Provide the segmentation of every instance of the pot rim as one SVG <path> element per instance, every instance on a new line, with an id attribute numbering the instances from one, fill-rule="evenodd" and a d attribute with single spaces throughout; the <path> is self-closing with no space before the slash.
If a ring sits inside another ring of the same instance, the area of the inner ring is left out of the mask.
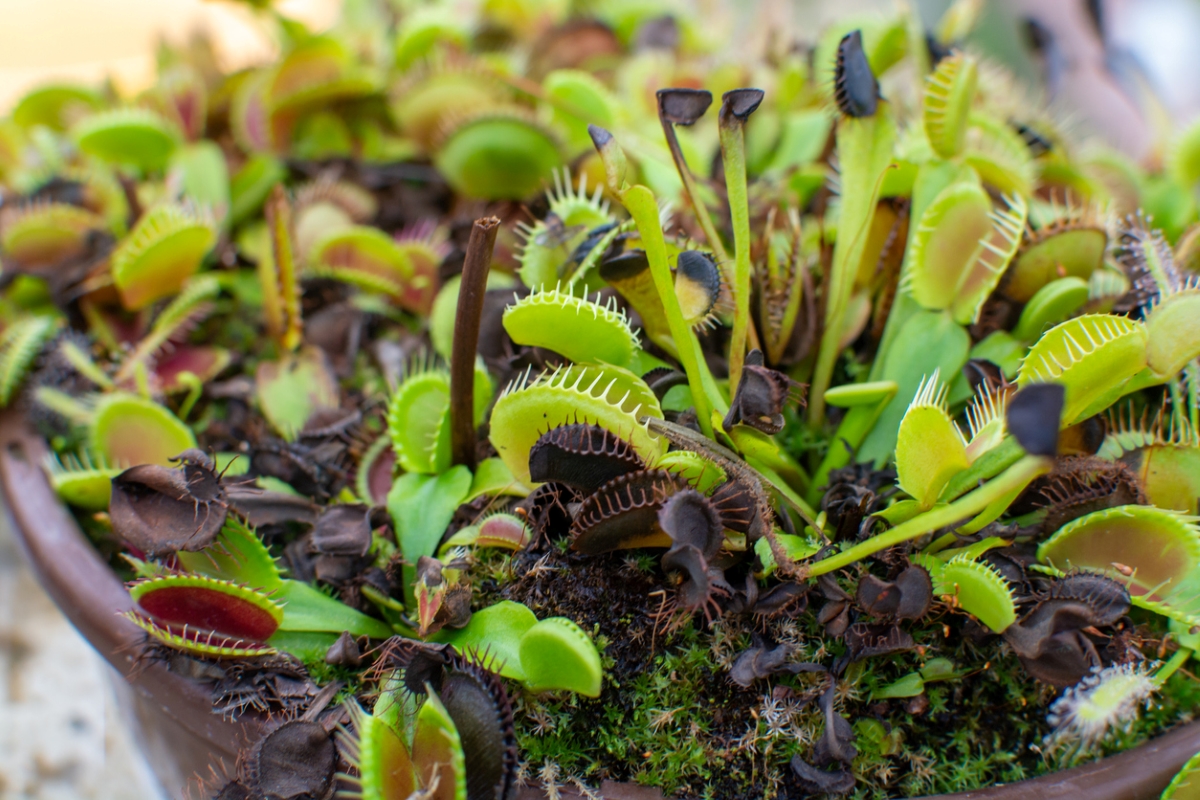
<path id="1" fill-rule="evenodd" d="M 211 745 L 214 755 L 232 761 L 239 750 L 256 736 L 266 718 L 250 712 L 233 723 L 212 712 L 210 693 L 200 683 L 170 671 L 165 664 L 139 662 L 135 654 L 145 635 L 121 614 L 133 606 L 124 585 L 92 545 L 51 486 L 43 467 L 50 453 L 47 445 L 16 408 L 0 410 L 0 488 L 7 503 L 4 511 L 36 577 L 63 613 L 97 651 L 131 683 L 133 690 L 152 702 L 180 726 Z M 948 795 L 929 796 L 923 800 L 1033 800 L 1086 797 L 1096 800 L 1154 800 L 1185 762 L 1200 750 L 1200 721 L 1191 722 L 1134 748 L 1079 767 L 1007 785 Z M 633 797 L 627 792 L 648 787 L 607 784 L 605 788 L 619 797 Z"/>
<path id="2" fill-rule="evenodd" d="M 138 660 L 138 651 L 146 635 L 122 614 L 134 605 L 123 584 L 87 538 L 53 488 L 43 467 L 50 455 L 46 441 L 31 429 L 21 412 L 12 408 L 0 411 L 0 485 L 5 501 L 5 514 L 34 575 L 58 607 L 94 649 L 128 681 L 133 691 L 184 729 L 212 746 L 212 755 L 232 764 L 241 748 L 254 739 L 266 718 L 251 712 L 232 722 L 212 712 L 210 691 L 196 681 L 170 671 L 165 663 Z"/>

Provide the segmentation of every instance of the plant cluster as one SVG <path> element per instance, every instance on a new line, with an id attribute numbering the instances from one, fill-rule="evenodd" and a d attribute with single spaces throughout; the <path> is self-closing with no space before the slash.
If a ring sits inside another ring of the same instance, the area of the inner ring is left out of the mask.
<path id="1" fill-rule="evenodd" d="M 147 633 L 143 655 L 211 684 L 214 714 L 266 716 L 265 735 L 203 787 L 214 797 L 511 799 L 522 782 L 594 795 L 600 782 L 632 780 L 680 797 L 872 796 L 967 789 L 1032 776 L 1127 747 L 1188 718 L 1200 692 L 1186 665 L 1200 642 L 1200 126 L 1174 136 L 1160 168 L 1145 171 L 1113 151 L 1078 146 L 1046 108 L 965 43 L 982 4 L 959 0 L 931 33 L 911 13 L 835 24 L 811 48 L 778 48 L 750 67 L 718 59 L 697 23 L 659 3 L 481 2 L 472 18 L 450 3 L 348 0 L 341 23 L 319 34 L 273 12 L 283 51 L 274 64 L 223 75 L 204 41 L 161 52 L 158 83 L 135 98 L 68 84 L 34 89 L 0 123 L 1 403 L 19 407 L 51 444 L 46 476 L 129 585 L 131 621 Z"/>

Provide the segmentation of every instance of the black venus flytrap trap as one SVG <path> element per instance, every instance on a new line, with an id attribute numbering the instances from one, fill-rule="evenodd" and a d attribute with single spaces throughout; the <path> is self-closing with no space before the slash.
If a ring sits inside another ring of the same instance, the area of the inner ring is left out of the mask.
<path id="1" fill-rule="evenodd" d="M 528 13 L 533 4 L 484 4 L 478 28 L 437 4 L 399 14 L 351 14 L 324 34 L 279 17 L 285 45 L 277 63 L 225 77 L 193 51 L 166 52 L 158 84 L 131 107 L 83 87 L 47 87 L 28 94 L 0 126 L 0 389 L 48 437 L 48 478 L 128 586 L 146 657 L 187 669 L 211 685 L 214 714 L 271 715 L 262 737 L 208 784 L 223 799 L 261 796 L 510 800 L 520 785 L 649 784 L 668 797 L 923 794 L 1015 781 L 1129 747 L 1176 724 L 1199 695 L 1186 669 L 1200 624 L 1200 234 L 1195 227 L 1200 127 L 1178 134 L 1163 171 L 1078 149 L 1039 105 L 960 41 L 979 12 L 957 2 L 931 40 L 909 16 L 839 23 L 811 51 L 774 56 L 750 74 L 696 52 L 695 20 L 597 8 L 597 20 Z"/>

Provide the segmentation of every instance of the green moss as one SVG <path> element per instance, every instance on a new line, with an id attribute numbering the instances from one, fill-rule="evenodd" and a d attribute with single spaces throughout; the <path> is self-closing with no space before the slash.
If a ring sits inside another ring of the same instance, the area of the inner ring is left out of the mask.
<path id="1" fill-rule="evenodd" d="M 666 585 L 656 554 L 645 550 L 588 559 L 558 547 L 544 555 L 523 554 L 486 561 L 487 579 L 477 586 L 480 605 L 502 597 L 526 602 L 539 616 L 561 614 L 579 620 L 602 650 L 606 681 L 596 701 L 573 696 L 526 696 L 517 701 L 515 716 L 521 751 L 530 775 L 547 774 L 596 786 L 605 780 L 630 781 L 661 787 L 667 796 L 706 798 L 801 796 L 788 764 L 793 754 L 808 759 L 825 726 L 815 699 L 825 685 L 820 675 L 777 676 L 745 690 L 729 682 L 727 669 L 757 634 L 796 646 L 796 660 L 832 664 L 846 649 L 842 642 L 826 635 L 810 610 L 793 621 L 769 621 L 765 626 L 731 615 L 707 624 L 699 617 L 687 621 L 656 618 Z M 839 680 L 836 707 L 855 727 L 859 754 L 853 765 L 858 782 L 853 797 L 864 799 L 965 791 L 1045 774 L 1129 748 L 1172 727 L 1200 702 L 1200 683 L 1178 672 L 1129 731 L 1110 738 L 1095 750 L 1080 752 L 1046 745 L 1048 709 L 1058 692 L 1031 679 L 1001 640 L 938 604 L 923 623 L 906 624 L 919 649 L 852 663 Z M 947 658 L 956 668 L 948 678 L 926 684 L 926 706 L 914 715 L 908 699 L 872 701 L 872 691 L 922 667 L 933 658 Z M 1149 641 L 1162 635 L 1161 624 L 1149 615 L 1138 619 L 1137 635 Z M 841 576 L 842 588 L 852 592 L 859 576 Z"/>

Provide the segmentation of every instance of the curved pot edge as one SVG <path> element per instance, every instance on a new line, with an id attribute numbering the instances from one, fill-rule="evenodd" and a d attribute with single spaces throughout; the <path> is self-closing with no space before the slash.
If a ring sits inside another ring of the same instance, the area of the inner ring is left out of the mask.
<path id="1" fill-rule="evenodd" d="M 9 502 L 7 511 L 17 540 L 25 552 L 34 574 L 68 619 L 112 666 L 130 681 L 142 704 L 143 719 L 159 730 L 169 721 L 210 749 L 199 759 L 189 759 L 196 773 L 204 773 L 213 755 L 232 763 L 240 746 L 252 739 L 263 720 L 253 714 L 233 723 L 211 713 L 210 694 L 194 681 L 173 673 L 161 664 L 137 665 L 134 650 L 142 640 L 142 632 L 119 614 L 131 606 L 129 595 L 59 500 L 42 468 L 49 451 L 43 439 L 31 430 L 19 410 L 0 410 L 0 486 Z M 1197 720 L 1138 747 L 1090 764 L 1021 782 L 974 791 L 936 796 L 945 800 L 1034 800 L 1087 797 L 1091 800 L 1154 800 L 1189 757 L 1200 751 L 1200 724 Z M 600 795 L 608 800 L 658 800 L 660 792 L 637 785 L 604 783 Z M 520 800 L 535 800 L 547 794 L 526 786 Z M 181 740 L 176 731 L 158 730 L 166 739 Z M 181 758 L 185 776 L 191 774 Z"/>
<path id="2" fill-rule="evenodd" d="M 128 681 L 139 705 L 138 714 L 150 734 L 181 743 L 201 742 L 209 748 L 202 759 L 179 760 L 179 770 L 162 769 L 170 765 L 154 764 L 155 770 L 165 783 L 182 771 L 185 780 L 193 771 L 206 774 L 211 754 L 232 764 L 241 745 L 253 737 L 262 720 L 251 714 L 234 723 L 212 713 L 210 692 L 195 682 L 172 672 L 162 663 L 139 663 L 136 656 L 145 634 L 121 615 L 133 605 L 121 581 L 110 569 L 60 501 L 42 469 L 49 452 L 44 440 L 30 429 L 19 412 L 11 409 L 0 412 L 0 482 L 15 537 L 38 581 L 67 618 L 98 653 Z"/>

